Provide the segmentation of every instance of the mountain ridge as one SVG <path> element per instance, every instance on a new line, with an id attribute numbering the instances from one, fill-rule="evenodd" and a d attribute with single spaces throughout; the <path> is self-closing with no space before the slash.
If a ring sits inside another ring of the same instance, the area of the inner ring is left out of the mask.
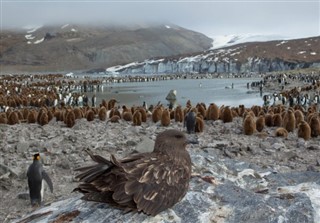
<path id="1" fill-rule="evenodd" d="M 65 24 L 60 26 L 48 26 L 38 27 L 37 29 L 20 31 L 7 31 L 1 33 L 0 63 L 3 71 L 12 69 L 32 71 L 63 70 L 70 70 L 93 69 L 99 67 L 106 67 L 122 63 L 127 63 L 138 60 L 143 60 L 151 57 L 162 56 L 170 56 L 179 54 L 197 52 L 211 48 L 212 39 L 200 33 L 189 30 L 172 24 L 168 25 L 159 24 L 150 26 L 146 25 L 138 26 L 85 26 Z"/>

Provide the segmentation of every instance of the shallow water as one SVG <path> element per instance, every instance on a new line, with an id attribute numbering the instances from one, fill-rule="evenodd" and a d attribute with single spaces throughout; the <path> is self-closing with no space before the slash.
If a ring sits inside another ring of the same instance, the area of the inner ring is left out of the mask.
<path id="1" fill-rule="evenodd" d="M 97 97 L 97 103 L 99 104 L 102 99 L 110 100 L 108 99 L 113 98 L 118 100 L 120 105 L 125 104 L 129 106 L 136 105 L 142 105 L 144 100 L 149 105 L 156 105 L 159 101 L 166 106 L 169 102 L 165 99 L 170 90 L 175 89 L 177 92 L 177 104 L 185 105 L 189 98 L 194 106 L 198 102 L 203 102 L 208 105 L 213 102 L 219 106 L 224 105 L 237 106 L 241 104 L 245 105 L 247 107 L 254 105 L 262 105 L 263 101 L 258 89 L 247 89 L 247 83 L 255 82 L 261 79 L 250 79 L 185 79 L 161 81 L 149 82 L 137 82 L 115 83 L 107 85 L 104 85 L 103 90 L 95 93 Z M 92 93 L 86 94 L 91 97 Z M 233 90 L 231 87 L 233 82 Z"/>

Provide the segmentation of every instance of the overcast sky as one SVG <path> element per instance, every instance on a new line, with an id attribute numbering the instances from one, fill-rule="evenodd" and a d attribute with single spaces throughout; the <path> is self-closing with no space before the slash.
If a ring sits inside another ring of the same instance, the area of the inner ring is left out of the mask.
<path id="1" fill-rule="evenodd" d="M 58 0 L 53 1 L 43 0 L 34 1 L 22 0 L 1 0 L 1 25 L 3 29 L 10 27 L 24 27 L 30 25 L 40 25 L 52 23 L 64 24 L 71 23 L 85 23 L 150 22 L 173 23 L 180 26 L 203 33 L 209 36 L 252 33 L 257 34 L 274 34 L 289 37 L 307 37 L 320 35 L 320 0 L 315 0 L 311 1 L 305 0 L 262 0 L 248 1 L 235 0 L 231 1 L 227 0 L 216 1 L 212 0 L 203 1 L 155 0 L 142 0 L 138 1 L 128 0 L 113 0 L 115 1 L 101 0 L 92 1 Z"/>

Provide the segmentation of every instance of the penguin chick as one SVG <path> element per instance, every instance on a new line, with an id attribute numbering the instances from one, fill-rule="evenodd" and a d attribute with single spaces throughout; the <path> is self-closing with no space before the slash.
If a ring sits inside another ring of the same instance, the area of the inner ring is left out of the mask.
<path id="1" fill-rule="evenodd" d="M 52 182 L 50 178 L 43 168 L 43 167 L 40 161 L 40 155 L 41 154 L 37 153 L 33 155 L 33 162 L 29 167 L 27 173 L 29 192 L 31 203 L 32 206 L 39 205 L 40 207 L 43 196 L 43 180 L 45 180 L 48 185 L 50 189 L 51 193 L 53 193 L 53 186 Z"/>

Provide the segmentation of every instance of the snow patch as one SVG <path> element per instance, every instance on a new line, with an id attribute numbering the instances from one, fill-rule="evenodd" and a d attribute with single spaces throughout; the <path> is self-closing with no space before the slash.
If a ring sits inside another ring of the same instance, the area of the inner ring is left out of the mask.
<path id="1" fill-rule="evenodd" d="M 36 27 L 35 27 L 32 29 L 26 32 L 28 33 L 32 33 L 36 31 L 43 26 L 38 26 Z"/>
<path id="2" fill-rule="evenodd" d="M 290 48 L 292 47 L 287 47 L 288 50 L 292 49 Z"/>
<path id="3" fill-rule="evenodd" d="M 38 44 L 44 41 L 44 38 L 41 39 L 36 41 L 35 40 L 34 44 Z"/>
<path id="4" fill-rule="evenodd" d="M 279 46 L 288 42 L 289 41 L 283 41 L 277 44 L 275 45 L 278 46 Z"/>
<path id="5" fill-rule="evenodd" d="M 31 35 L 33 34 L 27 34 L 29 35 L 25 35 L 25 37 L 27 40 L 31 40 L 35 38 L 35 37 Z"/>
<path id="6" fill-rule="evenodd" d="M 210 49 L 216 49 L 229 46 L 235 45 L 240 43 L 251 42 L 262 42 L 276 40 L 289 39 L 287 38 L 282 36 L 274 35 L 270 35 L 256 34 L 248 33 L 250 34 L 246 34 L 234 35 L 235 34 L 230 35 L 212 36 L 211 38 L 213 39 L 212 46 Z"/>
<path id="7" fill-rule="evenodd" d="M 164 26 L 168 29 L 171 29 L 171 27 L 167 25 Z"/>
<path id="8" fill-rule="evenodd" d="M 310 55 L 316 55 L 318 53 L 314 52 L 310 52 Z"/>
<path id="9" fill-rule="evenodd" d="M 77 32 L 77 30 L 73 28 L 70 30 L 73 32 Z"/>
<path id="10" fill-rule="evenodd" d="M 69 26 L 69 24 L 66 24 L 62 26 L 61 29 L 63 29 Z"/>
<path id="11" fill-rule="evenodd" d="M 305 51 L 301 51 L 296 54 L 303 54 L 307 52 Z"/>

